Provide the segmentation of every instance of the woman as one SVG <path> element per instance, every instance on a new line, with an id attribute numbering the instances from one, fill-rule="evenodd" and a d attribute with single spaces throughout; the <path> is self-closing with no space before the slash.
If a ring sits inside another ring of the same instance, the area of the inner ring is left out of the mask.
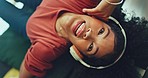
<path id="1" fill-rule="evenodd" d="M 101 1 L 97 0 L 78 0 L 80 1 L 74 0 L 66 1 L 60 0 L 43 0 L 41 4 L 30 18 L 27 25 L 27 33 L 30 39 L 32 44 L 27 53 L 21 67 L 20 72 L 20 78 L 29 78 L 33 76 L 42 77 L 46 74 L 46 71 L 52 68 L 52 62 L 62 54 L 68 51 L 69 46 L 72 44 L 76 46 L 78 50 L 80 50 L 85 55 L 89 57 L 98 58 L 103 58 L 103 60 L 106 60 L 106 56 L 112 54 L 110 55 L 115 54 L 119 57 L 119 54 L 114 52 L 116 44 L 116 37 L 114 32 L 111 27 L 107 24 L 105 22 L 108 18 L 108 17 L 112 12 L 114 10 L 116 2 L 117 3 L 122 3 L 118 0 L 108 0 L 110 1 L 104 0 Z M 93 9 L 83 9 L 85 8 L 95 8 Z M 111 58 L 118 58 L 116 57 L 108 57 Z M 84 43 L 84 45 L 81 44 Z"/>
<path id="2" fill-rule="evenodd" d="M 92 69 L 84 68 L 79 78 L 99 78 L 97 77 L 102 78 L 141 78 L 142 75 L 138 71 L 136 67 L 138 66 L 139 67 L 143 69 L 146 69 L 148 66 L 148 52 L 147 54 L 148 48 L 147 50 L 148 44 L 148 33 L 147 35 L 148 29 L 147 30 L 148 21 L 144 19 L 146 18 L 141 18 L 133 16 L 132 19 L 125 19 L 126 14 L 122 13 L 122 11 L 120 7 L 113 12 L 112 16 L 117 17 L 115 18 L 119 21 L 126 32 L 127 42 L 126 49 L 123 56 L 122 57 L 118 62 L 111 66 L 105 69 L 100 70 L 96 70 Z M 97 67 L 95 65 L 100 63 L 101 61 L 105 59 L 99 60 L 101 59 L 94 60 L 94 58 L 92 58 L 93 60 L 87 57 L 83 57 L 84 61 L 90 65 Z M 120 43 L 114 48 L 124 48 L 122 47 L 124 46 L 120 47 L 123 41 L 123 38 L 119 38 L 116 40 Z M 115 33 L 117 32 L 117 33 L 121 31 L 121 30 L 112 27 L 113 30 L 116 30 Z M 103 62 L 104 63 L 101 63 L 102 64 L 107 64 Z M 115 34 L 118 35 L 122 35 L 120 34 Z M 117 51 L 120 52 L 122 51 Z M 113 26 L 112 24 L 111 26 Z M 105 61 L 107 61 L 106 59 Z M 116 15 L 117 14 L 119 15 Z"/>

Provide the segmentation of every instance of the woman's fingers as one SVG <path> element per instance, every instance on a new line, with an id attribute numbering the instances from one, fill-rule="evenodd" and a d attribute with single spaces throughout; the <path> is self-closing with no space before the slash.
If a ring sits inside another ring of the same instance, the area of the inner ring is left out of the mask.
<path id="1" fill-rule="evenodd" d="M 88 9 L 84 8 L 82 11 L 85 13 L 87 13 L 89 15 L 97 15 L 102 13 L 97 9 L 96 8 Z"/>

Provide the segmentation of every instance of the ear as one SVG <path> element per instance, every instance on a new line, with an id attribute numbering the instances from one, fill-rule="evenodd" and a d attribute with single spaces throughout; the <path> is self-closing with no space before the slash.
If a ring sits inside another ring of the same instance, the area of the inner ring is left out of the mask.
<path id="1" fill-rule="evenodd" d="M 77 48 L 73 45 L 70 47 L 70 53 L 73 57 L 74 59 L 78 61 L 82 59 L 84 57 L 82 55 Z"/>

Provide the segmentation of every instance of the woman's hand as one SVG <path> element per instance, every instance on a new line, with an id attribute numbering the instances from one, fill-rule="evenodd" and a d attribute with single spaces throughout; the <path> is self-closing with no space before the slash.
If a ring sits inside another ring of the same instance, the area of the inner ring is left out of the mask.
<path id="1" fill-rule="evenodd" d="M 108 3 L 104 0 L 103 0 L 94 8 L 92 8 L 88 9 L 90 8 L 85 8 L 82 10 L 83 12 L 89 14 L 87 15 L 98 16 L 101 18 L 105 20 L 107 20 L 110 15 L 111 15 L 113 11 L 116 6 Z M 120 0 L 107 0 L 114 3 L 116 2 L 120 2 Z"/>

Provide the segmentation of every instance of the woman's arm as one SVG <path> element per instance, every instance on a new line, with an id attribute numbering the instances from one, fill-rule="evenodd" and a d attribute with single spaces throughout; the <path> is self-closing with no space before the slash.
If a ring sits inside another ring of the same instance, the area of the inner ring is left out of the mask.
<path id="1" fill-rule="evenodd" d="M 84 8 L 82 11 L 88 14 L 88 15 L 99 15 L 102 19 L 107 19 L 109 15 L 110 16 L 112 14 L 113 10 L 115 9 L 116 5 L 118 5 L 118 4 L 116 4 L 117 3 L 121 4 L 123 0 L 103 0 L 95 8 L 91 8 L 89 9 L 89 8 Z M 115 3 L 115 4 L 111 4 L 111 3 Z M 121 2 L 121 3 L 118 2 Z"/>
<path id="2" fill-rule="evenodd" d="M 33 75 L 29 72 L 27 71 L 24 65 L 24 60 L 21 65 L 20 71 L 19 78 L 33 78 Z"/>

